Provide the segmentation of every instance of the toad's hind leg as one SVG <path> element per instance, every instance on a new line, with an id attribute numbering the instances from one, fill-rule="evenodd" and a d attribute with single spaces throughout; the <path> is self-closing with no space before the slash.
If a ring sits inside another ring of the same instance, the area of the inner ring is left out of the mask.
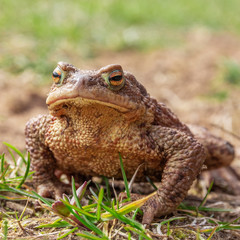
<path id="1" fill-rule="evenodd" d="M 214 180 L 215 186 L 219 187 L 225 191 L 232 194 L 236 195 L 240 195 L 240 175 L 230 166 L 229 166 L 232 162 L 234 158 L 234 147 L 228 142 L 220 138 L 213 135 L 206 129 L 202 127 L 193 125 L 189 125 L 189 127 L 196 139 L 198 139 L 204 146 L 206 150 L 207 156 L 205 162 L 206 167 L 207 165 L 207 170 L 211 170 L 202 172 L 202 176 L 209 186 L 212 180 Z"/>
<path id="2" fill-rule="evenodd" d="M 193 125 L 188 125 L 188 126 L 196 139 L 205 147 L 207 156 L 206 155 L 205 166 L 206 164 L 208 170 L 214 169 L 222 167 L 229 166 L 233 160 L 234 158 L 234 147 L 227 141 L 210 133 L 207 129 L 199 126 Z"/>

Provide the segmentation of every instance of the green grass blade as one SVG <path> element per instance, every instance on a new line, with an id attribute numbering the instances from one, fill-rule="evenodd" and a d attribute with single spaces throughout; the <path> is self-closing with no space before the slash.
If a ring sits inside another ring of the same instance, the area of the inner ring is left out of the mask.
<path id="1" fill-rule="evenodd" d="M 26 197 L 12 197 L 1 195 L 0 194 L 0 199 L 8 200 L 13 201 L 13 200 L 16 201 L 20 201 L 25 200 L 28 198 Z"/>
<path id="2" fill-rule="evenodd" d="M 130 196 L 130 191 L 129 190 L 128 183 L 126 175 L 123 164 L 122 158 L 120 153 L 119 152 L 120 165 L 121 169 L 124 182 L 127 195 L 128 198 L 131 199 Z"/>
<path id="3" fill-rule="evenodd" d="M 94 203 L 87 205 L 83 206 L 83 210 L 87 211 L 91 211 L 89 210 L 96 208 L 97 204 L 98 203 Z"/>
<path id="4" fill-rule="evenodd" d="M 210 212 L 208 211 L 217 212 L 231 212 L 234 210 L 232 209 L 228 209 L 216 208 L 202 207 L 198 207 L 198 210 L 201 211 L 205 211 Z M 192 210 L 196 211 L 196 207 L 187 205 L 182 203 L 178 206 L 180 206 L 180 209 L 188 210 Z"/>
<path id="5" fill-rule="evenodd" d="M 139 208 L 150 198 L 157 193 L 155 192 L 153 192 L 153 193 L 146 196 L 142 198 L 135 201 L 131 202 L 116 210 L 115 210 L 113 206 L 113 211 L 114 211 L 118 214 L 123 215 L 128 213 Z M 101 216 L 102 220 L 106 221 L 108 219 L 112 219 L 112 214 L 110 213 L 103 213 Z"/>
<path id="6" fill-rule="evenodd" d="M 115 199 L 113 199 L 111 203 L 111 206 L 114 211 L 115 209 Z M 117 208 L 118 210 L 118 205 Z"/>
<path id="7" fill-rule="evenodd" d="M 64 204 L 66 206 L 69 208 L 71 208 L 71 209 L 76 211 L 81 214 L 89 217 L 94 219 L 98 218 L 94 215 L 89 213 L 81 208 L 79 208 L 76 206 L 72 205 L 68 202 L 62 199 L 60 199 Z"/>
<path id="8" fill-rule="evenodd" d="M 239 221 L 240 217 L 237 218 L 232 221 L 219 226 L 216 231 L 219 231 L 223 229 L 233 229 L 231 228 L 236 229 L 240 229 L 240 225 L 236 226 L 231 226 L 231 224 L 235 224 L 234 223 Z"/>
<path id="9" fill-rule="evenodd" d="M 170 222 L 175 220 L 179 220 L 187 218 L 188 217 L 175 217 L 171 218 L 161 222 L 160 224 L 163 225 Z"/>
<path id="10" fill-rule="evenodd" d="M 57 240 L 58 240 L 62 239 L 66 237 L 70 234 L 76 231 L 77 229 L 78 231 L 78 227 L 72 229 L 71 230 L 57 238 Z"/>
<path id="11" fill-rule="evenodd" d="M 240 225 L 236 226 L 226 226 L 223 228 L 224 227 L 219 227 L 219 229 L 217 229 L 217 231 L 224 230 L 222 229 L 227 230 L 240 230 Z"/>
<path id="12" fill-rule="evenodd" d="M 93 196 L 97 199 L 99 197 L 97 195 L 91 187 L 89 189 Z"/>
<path id="13" fill-rule="evenodd" d="M 90 181 L 89 182 L 85 181 L 76 191 L 75 184 L 75 182 L 73 178 L 72 181 L 72 187 L 73 195 L 74 195 L 70 201 L 71 205 L 75 205 L 76 203 L 75 197 L 77 199 L 77 203 L 80 208 L 82 208 L 81 204 L 80 202 L 84 195 L 86 191 L 88 185 Z"/>
<path id="14" fill-rule="evenodd" d="M 103 204 L 101 204 L 102 208 L 104 208 L 107 212 L 111 213 L 114 217 L 127 224 L 131 226 L 140 230 L 141 231 L 145 230 L 144 229 L 143 225 L 136 221 L 132 219 L 126 217 L 117 213 L 117 212 L 112 209 L 108 207 Z"/>
<path id="15" fill-rule="evenodd" d="M 2 154 L 1 157 L 1 169 L 0 170 L 2 174 L 4 171 L 4 166 L 5 158 L 5 154 Z"/>
<path id="16" fill-rule="evenodd" d="M 111 193 L 109 183 L 109 179 L 107 177 L 103 176 L 104 182 L 105 182 L 106 190 L 107 199 L 110 203 L 111 201 Z"/>
<path id="17" fill-rule="evenodd" d="M 23 176 L 18 176 L 16 177 L 10 178 L 6 178 L 5 180 L 5 184 L 14 184 L 18 183 L 22 181 Z M 29 172 L 27 177 L 29 177 L 35 173 L 33 172 Z"/>
<path id="18" fill-rule="evenodd" d="M 25 164 L 27 164 L 27 162 L 23 154 L 16 148 L 10 144 L 5 142 L 2 143 L 17 153 L 22 159 Z"/>
<path id="19" fill-rule="evenodd" d="M 104 191 L 103 187 L 101 187 L 99 192 L 97 206 L 97 221 L 99 221 L 101 217 L 101 206 L 103 198 Z"/>
<path id="20" fill-rule="evenodd" d="M 3 240 L 7 240 L 8 236 L 7 238 L 8 232 L 8 221 L 6 220 L 4 220 L 3 225 Z"/>
<path id="21" fill-rule="evenodd" d="M 154 192 L 142 198 L 125 205 L 116 211 L 121 215 L 126 214 L 141 207 L 147 200 L 156 194 L 156 192 Z"/>
<path id="22" fill-rule="evenodd" d="M 35 198 L 39 199 L 44 203 L 50 207 L 52 206 L 51 202 L 46 199 L 45 198 L 41 196 L 37 193 L 34 191 L 31 192 L 35 195 Z"/>
<path id="23" fill-rule="evenodd" d="M 165 224 L 167 224 L 167 235 L 169 238 L 170 234 L 170 222 L 177 220 L 181 220 L 186 218 L 188 217 L 173 217 L 171 218 L 161 222 L 160 224 L 161 226 Z"/>
<path id="24" fill-rule="evenodd" d="M 87 239 L 94 240 L 108 240 L 110 239 L 105 236 L 100 238 L 95 235 L 92 234 L 88 232 L 83 231 L 85 232 L 80 233 L 76 233 L 76 235 Z"/>
<path id="25" fill-rule="evenodd" d="M 156 191 L 158 189 L 151 179 L 147 176 L 146 177 L 147 182 L 149 182 Z"/>
<path id="26" fill-rule="evenodd" d="M 8 171 L 10 167 L 10 165 L 6 165 L 8 166 L 4 169 L 3 175 L 2 173 L 1 177 L 4 183 L 6 183 L 6 178 L 5 177 L 8 172 Z"/>
<path id="27" fill-rule="evenodd" d="M 72 177 L 72 190 L 75 202 L 78 208 L 82 208 L 82 207 L 80 203 L 80 201 L 78 197 L 76 192 L 75 181 L 74 177 Z"/>
<path id="28" fill-rule="evenodd" d="M 202 238 L 200 234 L 199 227 L 197 227 L 197 229 L 196 240 L 202 240 Z"/>
<path id="29" fill-rule="evenodd" d="M 142 231 L 140 231 L 130 226 L 128 226 L 124 228 L 125 230 L 134 232 L 138 234 L 141 238 L 148 240 L 152 240 L 152 238 L 148 236 Z"/>
<path id="30" fill-rule="evenodd" d="M 6 183 L 5 175 L 6 175 L 8 167 L 7 169 L 4 168 L 5 158 L 5 154 L 2 154 L 1 157 L 1 167 L 0 172 L 1 170 L 0 174 L 1 173 L 0 177 L 0 181 L 1 179 L 3 183 Z"/>
<path id="31" fill-rule="evenodd" d="M 134 212 L 132 219 L 135 220 L 136 216 L 140 209 L 141 208 L 137 208 Z"/>
<path id="32" fill-rule="evenodd" d="M 55 223 L 43 224 L 36 227 L 37 228 L 64 228 L 70 226 L 71 226 L 71 224 L 65 221 L 60 221 L 62 222 L 55 222 L 57 223 L 53 222 Z"/>
<path id="33" fill-rule="evenodd" d="M 77 220 L 78 220 L 85 226 L 90 230 L 101 236 L 104 236 L 103 232 L 90 221 L 86 218 L 87 217 L 83 215 L 81 216 L 80 216 L 74 212 L 72 207 L 74 206 L 72 206 L 66 205 L 71 213 L 75 216 Z"/>
<path id="34" fill-rule="evenodd" d="M 2 191 L 4 191 L 2 192 L 7 191 L 19 194 L 25 196 L 29 197 L 34 198 L 36 199 L 37 197 L 25 191 L 11 187 L 5 184 L 0 183 L 0 192 Z"/>
<path id="35" fill-rule="evenodd" d="M 209 240 L 210 240 L 216 231 L 217 230 L 217 226 L 213 228 L 208 238 L 206 239 Z"/>
<path id="36" fill-rule="evenodd" d="M 199 203 L 198 209 L 202 207 L 206 202 L 208 196 L 211 190 L 214 183 L 214 181 L 212 181 L 210 185 L 204 198 L 200 204 Z"/>
<path id="37" fill-rule="evenodd" d="M 17 187 L 17 189 L 19 189 L 25 181 L 28 176 L 30 168 L 30 153 L 28 152 L 27 160 L 27 164 L 26 168 L 25 173 L 21 181 Z"/>
<path id="38" fill-rule="evenodd" d="M 11 156 L 12 159 L 14 163 L 15 168 L 17 166 L 17 162 L 13 153 L 9 147 L 8 150 L 8 151 Z"/>
<path id="39" fill-rule="evenodd" d="M 98 194 L 100 192 L 100 188 L 101 188 L 99 184 L 95 182 L 94 183 L 95 187 L 96 186 Z M 103 195 L 103 197 L 104 201 L 108 202 L 108 201 L 107 197 Z M 93 194 L 96 199 L 98 199 L 98 195 L 96 193 L 94 194 Z M 95 191 L 92 190 L 91 192 L 93 193 Z"/>
<path id="40" fill-rule="evenodd" d="M 167 235 L 169 238 L 170 234 L 170 221 L 168 221 L 167 226 Z"/>

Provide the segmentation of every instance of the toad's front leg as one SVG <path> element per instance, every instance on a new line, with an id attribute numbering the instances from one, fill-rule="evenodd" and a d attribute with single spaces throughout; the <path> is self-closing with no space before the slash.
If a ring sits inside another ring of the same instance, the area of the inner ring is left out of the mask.
<path id="1" fill-rule="evenodd" d="M 34 184 L 39 194 L 44 197 L 48 197 L 57 198 L 61 197 L 63 192 L 65 192 L 70 188 L 58 180 L 54 173 L 56 169 L 56 162 L 54 158 L 52 153 L 46 145 L 45 142 L 45 134 L 47 127 L 52 120 L 52 116 L 48 115 L 40 115 L 37 117 L 32 119 L 27 123 L 25 131 L 26 139 L 26 145 L 27 149 L 30 153 L 31 159 L 31 169 L 35 172 L 33 176 Z"/>
<path id="2" fill-rule="evenodd" d="M 159 127 L 157 127 L 151 137 L 154 142 L 158 144 L 159 148 L 164 156 L 166 163 L 163 172 L 160 186 L 155 195 L 147 201 L 143 207 L 144 214 L 143 219 L 143 223 L 150 224 L 154 216 L 159 216 L 167 214 L 173 211 L 182 201 L 185 197 L 193 182 L 199 173 L 206 156 L 204 147 L 194 138 L 174 129 Z"/>

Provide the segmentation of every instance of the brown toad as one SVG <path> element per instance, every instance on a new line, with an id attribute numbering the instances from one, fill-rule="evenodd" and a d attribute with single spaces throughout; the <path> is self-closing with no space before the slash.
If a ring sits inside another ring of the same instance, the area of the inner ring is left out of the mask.
<path id="1" fill-rule="evenodd" d="M 147 175 L 154 181 L 161 181 L 161 185 L 154 196 L 145 204 L 143 222 L 150 223 L 155 215 L 164 215 L 174 210 L 185 197 L 193 181 L 199 173 L 204 162 L 209 169 L 230 164 L 234 157 L 234 148 L 227 142 L 212 135 L 206 129 L 192 126 L 191 130 L 184 124 L 163 104 L 150 97 L 145 88 L 130 73 L 123 71 L 121 65 L 110 65 L 95 71 L 81 70 L 68 63 L 60 62 L 53 73 L 54 83 L 46 100 L 50 113 L 49 115 L 41 115 L 30 120 L 26 127 L 26 139 L 27 149 L 30 153 L 32 161 L 32 168 L 35 172 L 34 179 L 38 192 L 43 196 L 60 197 L 63 191 L 63 185 L 53 173 L 58 169 L 68 174 L 79 174 L 85 177 L 103 175 L 107 177 L 122 178 L 119 161 L 119 153 L 121 153 L 127 177 L 131 178 L 138 166 L 143 164 L 138 173 L 136 181 L 145 181 Z"/>

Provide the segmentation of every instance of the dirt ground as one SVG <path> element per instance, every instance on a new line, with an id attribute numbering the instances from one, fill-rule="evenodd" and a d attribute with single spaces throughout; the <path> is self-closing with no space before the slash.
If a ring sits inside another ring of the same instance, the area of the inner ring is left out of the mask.
<path id="1" fill-rule="evenodd" d="M 119 53 L 105 52 L 95 59 L 87 60 L 73 58 L 71 63 L 80 68 L 89 69 L 98 68 L 111 63 L 120 63 L 124 69 L 133 73 L 136 77 L 147 89 L 150 94 L 158 100 L 167 104 L 179 117 L 183 122 L 190 123 L 199 124 L 209 128 L 213 132 L 228 140 L 234 144 L 236 149 L 236 158 L 233 164 L 238 170 L 240 166 L 240 142 L 239 138 L 240 134 L 240 86 L 234 85 L 224 82 L 223 78 L 225 69 L 224 64 L 224 60 L 232 60 L 240 64 L 240 39 L 236 37 L 225 34 L 212 34 L 203 29 L 199 29 L 190 33 L 186 36 L 186 40 L 183 45 L 169 49 L 160 50 L 148 52 L 141 52 L 127 51 Z M 24 128 L 26 123 L 31 117 L 48 112 L 45 101 L 51 81 L 51 73 L 49 73 L 49 86 L 37 86 L 34 82 L 39 76 L 35 73 L 28 70 L 23 72 L 17 76 L 0 69 L 0 88 L 1 92 L 0 97 L 1 107 L 0 118 L 0 142 L 7 142 L 22 150 L 25 148 L 24 135 Z M 223 99 L 219 99 L 217 94 L 222 92 L 227 93 L 227 97 Z M 7 151 L 1 143 L 0 148 L 0 152 Z M 240 214 L 240 205 L 237 205 L 235 210 Z"/>

